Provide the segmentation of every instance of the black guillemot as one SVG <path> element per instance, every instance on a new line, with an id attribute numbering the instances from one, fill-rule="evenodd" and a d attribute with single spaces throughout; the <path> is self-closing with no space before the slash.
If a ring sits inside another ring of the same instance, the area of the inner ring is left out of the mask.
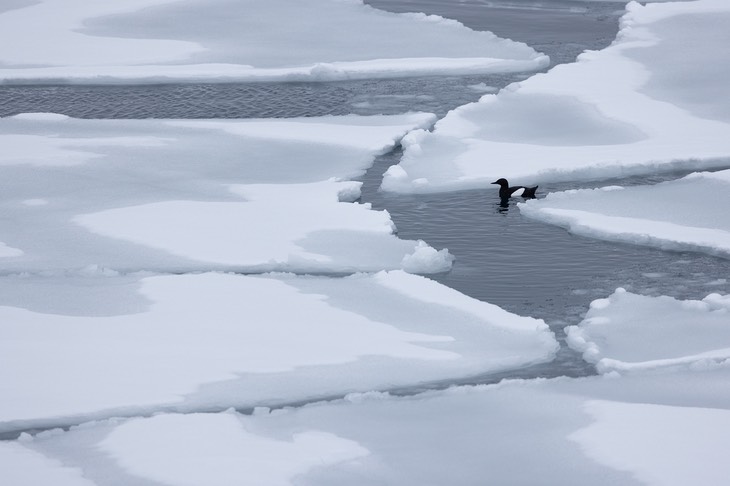
<path id="1" fill-rule="evenodd" d="M 505 199 L 514 196 L 521 196 L 525 198 L 535 198 L 535 193 L 538 187 L 538 186 L 531 187 L 519 186 L 514 186 L 510 187 L 508 182 L 505 178 L 501 178 L 496 181 L 491 183 L 500 185 L 499 195 L 501 199 Z"/>

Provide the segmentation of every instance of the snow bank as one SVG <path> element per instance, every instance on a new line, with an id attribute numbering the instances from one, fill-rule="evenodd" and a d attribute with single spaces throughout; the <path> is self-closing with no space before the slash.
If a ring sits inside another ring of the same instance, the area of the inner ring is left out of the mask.
<path id="1" fill-rule="evenodd" d="M 402 398 L 375 393 L 351 395 L 344 400 L 284 410 L 257 409 L 251 417 L 230 412 L 221 414 L 165 415 L 122 422 L 108 421 L 77 427 L 68 432 L 38 436 L 21 444 L 29 450 L 53 458 L 61 457 L 69 464 L 80 468 L 100 486 L 110 484 L 108 477 L 128 484 L 136 477 L 172 485 L 209 484 L 346 484 L 350 485 L 383 484 L 415 485 L 432 484 L 558 484 L 627 485 L 652 484 L 668 486 L 694 484 L 724 486 L 730 473 L 726 452 L 730 444 L 730 391 L 727 386 L 729 368 L 711 370 L 609 378 L 564 379 L 508 382 L 490 386 L 461 387 Z M 310 452 L 321 453 L 320 467 L 312 467 Z M 305 438 L 318 438 L 306 451 L 301 449 Z"/>
<path id="2" fill-rule="evenodd" d="M 730 5 L 722 0 L 701 0 L 694 2 L 659 3 L 642 6 L 635 2 L 629 3 L 616 41 L 605 50 L 583 53 L 576 63 L 557 66 L 550 71 L 509 86 L 497 94 L 483 96 L 480 101 L 457 108 L 437 123 L 434 132 L 416 132 L 406 139 L 406 149 L 400 164 L 386 173 L 382 188 L 389 191 L 408 192 L 441 191 L 483 187 L 500 177 L 522 184 L 550 181 L 605 178 L 680 168 L 727 167 L 730 163 L 730 89 L 724 81 L 729 75 L 727 63 L 718 61 L 730 57 L 730 35 L 726 26 L 730 16 Z"/>
<path id="3" fill-rule="evenodd" d="M 415 273 L 434 273 L 449 270 L 453 257 L 445 250 L 438 251 L 419 241 L 397 239 L 389 214 L 358 203 L 360 183 L 340 181 L 362 175 L 378 155 L 392 148 L 408 130 L 433 124 L 434 115 L 423 113 L 366 117 L 352 116 L 299 118 L 275 120 L 83 120 L 43 113 L 0 118 L 0 141 L 5 149 L 0 155 L 0 202 L 9 217 L 3 229 L 0 253 L 4 272 L 58 272 L 82 269 L 92 265 L 124 271 L 146 270 L 167 272 L 218 270 L 328 272 L 374 271 L 403 268 Z"/>
<path id="4" fill-rule="evenodd" d="M 526 216 L 563 227 L 576 234 L 608 240 L 658 247 L 663 249 L 700 251 L 724 257 L 730 257 L 730 217 L 725 209 L 730 203 L 730 169 L 713 173 L 693 173 L 681 179 L 650 186 L 621 187 L 611 186 L 597 189 L 577 190 L 549 194 L 546 198 L 519 204 L 520 212 Z"/>
<path id="5" fill-rule="evenodd" d="M 116 83 L 188 81 L 314 81 L 441 74 L 469 74 L 535 70 L 547 65 L 549 59 L 523 44 L 499 38 L 488 32 L 472 31 L 456 21 L 420 14 L 394 14 L 373 9 L 359 1 L 315 0 L 300 2 L 290 0 L 238 1 L 214 0 L 202 3 L 191 0 L 132 0 L 120 5 L 101 3 L 90 6 L 83 0 L 40 0 L 0 11 L 0 80 L 17 84 L 39 82 Z"/>
<path id="6" fill-rule="evenodd" d="M 568 345 L 582 353 L 585 359 L 595 364 L 599 373 L 642 371 L 681 367 L 698 368 L 730 363 L 730 297 L 711 294 L 701 301 L 679 301 L 667 296 L 651 297 L 636 295 L 619 288 L 610 298 L 594 301 L 583 322 L 578 325 L 566 328 Z"/>
<path id="7" fill-rule="evenodd" d="M 94 287 L 109 285 L 106 300 L 127 302 L 128 312 L 96 312 L 88 316 L 71 310 L 38 312 L 23 307 L 36 301 L 27 294 L 43 289 L 51 296 L 63 291 L 83 309 L 93 309 L 98 294 L 88 291 L 89 282 L 75 282 L 59 278 L 55 286 L 25 276 L 25 285 L 10 292 L 11 302 L 0 307 L 0 355 L 4 361 L 0 371 L 0 430 L 11 430 L 22 424 L 58 423 L 58 417 L 89 417 L 99 413 L 138 414 L 164 406 L 183 410 L 198 407 L 218 409 L 295 401 L 359 390 L 380 389 L 520 367 L 552 359 L 558 345 L 544 321 L 512 315 L 495 306 L 479 302 L 425 278 L 401 272 L 362 274 L 342 279 L 286 275 L 250 276 L 214 273 L 143 278 L 140 283 L 110 279 L 93 282 Z M 133 307 L 132 295 L 143 302 Z"/>

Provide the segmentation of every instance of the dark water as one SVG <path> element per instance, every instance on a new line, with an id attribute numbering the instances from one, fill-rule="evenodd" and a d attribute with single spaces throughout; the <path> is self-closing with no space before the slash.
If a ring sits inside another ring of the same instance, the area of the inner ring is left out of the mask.
<path id="1" fill-rule="evenodd" d="M 443 0 L 364 0 L 369 5 L 392 12 L 422 12 L 457 20 L 473 30 L 490 31 L 500 37 L 522 42 L 550 56 L 552 65 L 574 61 L 577 55 L 587 49 L 599 49 L 606 46 L 615 38 L 618 17 L 623 11 L 626 2 L 596 2 L 573 0 L 461 0 L 457 1 Z"/>
<path id="2" fill-rule="evenodd" d="M 511 312 L 545 319 L 562 339 L 562 327 L 579 322 L 591 300 L 609 295 L 618 286 L 647 295 L 669 295 L 681 298 L 701 298 L 711 292 L 730 293 L 729 261 L 696 253 L 670 252 L 573 236 L 562 229 L 524 218 L 516 207 L 500 208 L 496 188 L 429 195 L 395 195 L 378 192 L 382 173 L 399 159 L 398 150 L 380 157 L 365 177 L 362 199 L 390 212 L 402 238 L 423 239 L 436 248 L 446 247 L 457 257 L 452 271 L 433 278 L 468 295 L 500 305 Z M 327 83 L 180 84 L 145 86 L 0 86 L 0 116 L 36 111 L 61 113 L 80 118 L 194 118 L 285 117 L 351 114 L 400 113 L 411 110 L 429 111 L 441 116 L 456 106 L 477 100 L 484 93 L 479 84 L 499 88 L 526 76 L 512 75 L 433 77 Z M 422 11 L 456 18 L 472 28 L 495 31 L 498 35 L 527 43 L 550 55 L 554 62 L 571 62 L 582 50 L 603 48 L 614 39 L 622 4 L 560 0 L 499 2 L 434 0 L 368 0 L 370 4 L 391 11 Z M 592 368 L 564 346 L 555 362 L 504 375 L 514 377 L 592 374 Z M 575 184 L 549 184 L 540 187 L 539 193 L 610 184 L 649 184 L 684 176 L 684 172 L 618 180 Z M 490 382 L 502 376 L 473 377 L 465 382 Z"/>
<path id="3" fill-rule="evenodd" d="M 55 112 L 78 118 L 242 118 L 295 117 L 356 114 L 397 114 L 409 111 L 424 111 L 442 115 L 459 105 L 477 100 L 484 92 L 473 86 L 483 83 L 489 86 L 499 87 L 524 78 L 522 74 L 449 77 L 435 77 L 319 83 L 182 84 L 122 86 L 0 86 L 0 116 L 8 116 L 26 112 Z"/>

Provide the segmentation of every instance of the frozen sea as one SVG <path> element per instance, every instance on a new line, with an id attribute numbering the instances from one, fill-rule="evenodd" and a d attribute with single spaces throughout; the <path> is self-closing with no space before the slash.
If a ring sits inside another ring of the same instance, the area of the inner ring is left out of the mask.
<path id="1" fill-rule="evenodd" d="M 591 301 L 609 294 L 619 286 L 638 294 L 671 296 L 681 299 L 700 299 L 711 292 L 730 293 L 727 260 L 700 253 L 667 251 L 576 236 L 560 228 L 523 217 L 512 201 L 504 208 L 494 190 L 470 190 L 420 195 L 401 195 L 379 191 L 383 171 L 400 160 L 402 151 L 398 148 L 380 157 L 363 178 L 362 201 L 389 212 L 402 239 L 423 239 L 436 248 L 447 248 L 456 258 L 452 270 L 431 277 L 474 298 L 495 304 L 517 314 L 545 319 L 562 343 L 564 326 L 579 323 Z M 530 75 L 521 73 L 472 76 L 440 76 L 335 82 L 169 84 L 120 86 L 39 85 L 5 86 L 0 90 L 0 117 L 29 112 L 54 112 L 78 118 L 276 118 L 355 114 L 397 114 L 409 111 L 431 112 L 441 116 L 453 109 Z M 552 65 L 572 61 L 583 50 L 599 50 L 615 39 L 623 3 L 589 1 L 509 2 L 388 1 L 372 0 L 367 3 L 392 12 L 420 11 L 456 19 L 475 30 L 490 30 L 501 37 L 521 41 L 550 56 Z M 595 373 L 593 366 L 563 344 L 555 361 L 508 373 L 474 377 L 461 383 L 490 383 L 505 377 L 580 376 Z M 615 184 L 625 186 L 651 184 L 684 176 L 686 171 L 610 180 L 543 184 L 539 189 L 539 198 L 550 192 Z M 402 393 L 414 393 L 417 389 L 403 389 Z M 439 389 L 451 383 L 434 383 Z"/>
<path id="2" fill-rule="evenodd" d="M 498 305 L 514 313 L 545 319 L 561 338 L 563 326 L 579 322 L 589 303 L 621 286 L 635 292 L 650 295 L 669 295 L 682 299 L 700 299 L 710 292 L 730 292 L 726 260 L 692 252 L 669 252 L 626 244 L 605 242 L 572 235 L 562 229 L 522 217 L 513 202 L 503 208 L 495 191 L 474 190 L 428 195 L 397 195 L 378 191 L 383 172 L 401 158 L 400 148 L 380 157 L 364 178 L 361 200 L 390 213 L 402 238 L 425 240 L 437 248 L 448 248 L 457 258 L 451 271 L 433 278 L 468 295 Z M 360 114 L 395 114 L 411 111 L 424 111 L 443 116 L 450 110 L 528 76 L 522 73 L 481 76 L 436 76 L 401 79 L 313 83 L 174 84 L 144 86 L 11 86 L 0 89 L 0 117 L 28 112 L 54 112 L 80 118 L 257 118 Z M 521 41 L 550 56 L 552 64 L 570 62 L 584 50 L 599 50 L 614 40 L 624 3 L 556 1 L 532 5 L 501 3 L 422 1 L 372 1 L 368 4 L 394 12 L 420 11 L 456 19 L 475 30 L 490 30 L 501 37 Z M 592 368 L 566 347 L 554 362 L 529 370 L 511 372 L 510 376 L 578 376 L 592 372 Z M 541 184 L 538 195 L 562 190 L 609 185 L 642 185 L 680 178 L 687 171 L 592 182 Z M 491 376 L 472 380 L 478 382 L 503 378 Z"/>
<path id="3" fill-rule="evenodd" d="M 0 188 L 0 484 L 16 486 L 417 485 L 478 484 L 725 485 L 730 474 L 730 277 L 730 180 L 725 78 L 730 10 L 725 0 L 641 3 L 598 0 L 397 0 L 360 0 L 133 0 L 90 4 L 85 0 L 12 0 L 0 10 L 0 38 L 25 41 L 21 50 L 0 42 Z M 512 182 L 540 178 L 538 200 L 500 200 L 492 181 L 503 168 Z"/>

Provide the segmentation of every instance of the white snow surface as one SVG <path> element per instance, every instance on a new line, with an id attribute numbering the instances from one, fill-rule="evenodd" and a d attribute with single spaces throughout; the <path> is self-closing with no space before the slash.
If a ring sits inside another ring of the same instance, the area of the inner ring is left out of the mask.
<path id="1" fill-rule="evenodd" d="M 121 150 L 141 147 L 139 157 L 148 157 L 138 165 L 150 164 L 152 149 L 162 148 L 175 158 L 167 163 L 181 170 L 194 163 L 211 165 L 213 155 L 217 164 L 239 162 L 238 172 L 225 174 L 227 181 L 234 181 L 236 174 L 246 182 L 311 182 L 333 177 L 344 178 L 357 177 L 370 167 L 374 156 L 388 151 L 407 133 L 416 128 L 429 128 L 437 118 L 429 113 L 362 116 L 353 115 L 272 119 L 170 120 L 77 119 L 53 113 L 24 113 L 0 119 L 0 141 L 4 148 L 0 156 L 0 166 L 30 165 L 44 167 L 84 165 L 97 158 L 113 158 L 128 155 Z M 267 171 L 262 170 L 264 162 L 268 162 Z"/>
<path id="2" fill-rule="evenodd" d="M 593 418 L 595 423 L 571 435 L 571 439 L 579 443 L 589 458 L 614 469 L 630 472 L 647 485 L 680 485 L 694 483 L 712 485 L 722 485 L 730 473 L 730 469 L 722 459 L 723 452 L 730 444 L 726 433 L 730 430 L 730 410 L 709 408 L 672 406 L 634 403 L 630 404 L 605 401 L 588 401 L 584 408 Z"/>
<path id="3" fill-rule="evenodd" d="M 75 217 L 73 221 L 96 233 L 162 250 L 193 260 L 213 263 L 251 272 L 279 270 L 305 272 L 322 271 L 349 272 L 401 268 L 416 273 L 436 273 L 450 269 L 453 258 L 446 249 L 437 251 L 422 241 L 400 240 L 394 235 L 395 227 L 387 211 L 373 211 L 371 205 L 340 201 L 341 194 L 359 197 L 360 182 L 327 182 L 319 183 L 264 185 L 233 185 L 230 190 L 243 198 L 244 202 L 169 201 L 114 209 Z"/>
<path id="4" fill-rule="evenodd" d="M 311 469 L 351 461 L 368 455 L 368 451 L 354 441 L 339 438 L 333 434 L 309 430 L 293 434 L 289 440 L 281 440 L 254 434 L 246 430 L 246 419 L 236 413 L 217 414 L 161 415 L 151 418 L 133 420 L 118 427 L 100 444 L 101 448 L 115 458 L 126 471 L 134 475 L 153 479 L 166 484 L 226 486 L 241 485 L 241 478 L 246 478 L 246 483 L 275 486 L 288 486 L 296 476 L 307 472 Z M 138 447 L 141 440 L 146 442 L 147 447 Z"/>
<path id="5" fill-rule="evenodd" d="M 11 247 L 0 241 L 0 258 L 14 257 L 19 256 L 23 254 L 22 250 L 15 248 Z"/>
<path id="6" fill-rule="evenodd" d="M 63 466 L 61 461 L 50 459 L 42 454 L 33 451 L 25 447 L 20 442 L 8 442 L 2 441 L 0 445 L 0 474 L 3 484 L 15 486 L 36 486 L 43 485 L 66 486 L 95 486 L 95 483 L 84 478 L 80 469 Z"/>
<path id="7" fill-rule="evenodd" d="M 618 40 L 608 48 L 455 110 L 430 133 L 433 115 L 411 114 L 394 117 L 331 117 L 279 120 L 77 120 L 57 114 L 25 114 L 0 120 L 0 209 L 3 215 L 0 262 L 0 433 L 81 424 L 0 442 L 0 484 L 13 486 L 284 485 L 457 484 L 726 485 L 730 470 L 730 295 L 711 294 L 696 302 L 637 295 L 622 290 L 593 302 L 582 324 L 566 328 L 568 344 L 595 365 L 601 376 L 505 382 L 397 397 L 367 390 L 412 389 L 429 382 L 456 381 L 553 360 L 559 345 L 543 320 L 518 316 L 415 274 L 448 270 L 452 256 L 423 242 L 397 239 L 389 214 L 359 203 L 360 184 L 352 181 L 411 129 L 403 162 L 387 171 L 384 189 L 411 192 L 482 187 L 500 176 L 521 183 L 645 173 L 659 168 L 727 166 L 730 116 L 726 65 L 730 8 L 725 0 L 701 0 L 679 3 L 629 4 Z M 22 83 L 54 80 L 101 83 L 189 81 L 318 80 L 535 69 L 547 61 L 531 49 L 432 15 L 380 13 L 356 0 L 254 0 L 85 2 L 81 0 L 17 0 L 0 10 L 0 81 Z M 569 191 L 519 205 L 523 213 L 588 236 L 729 256 L 728 169 L 651 186 Z M 341 278 L 274 273 L 245 275 L 209 270 L 364 272 Z M 541 8 L 531 0 L 518 8 Z"/>
<path id="8" fill-rule="evenodd" d="M 420 113 L 389 116 L 316 117 L 268 120 L 79 120 L 60 115 L 40 113 L 19 115 L 0 119 L 2 151 L 0 158 L 0 201 L 8 218 L 3 227 L 0 255 L 4 272 L 55 272 L 76 271 L 93 266 L 122 270 L 180 271 L 231 270 L 253 272 L 282 271 L 347 273 L 401 268 L 417 274 L 448 271 L 454 258 L 445 249 L 437 250 L 420 241 L 397 239 L 389 214 L 359 203 L 360 183 L 345 180 L 362 175 L 378 155 L 392 148 L 410 129 L 430 126 L 435 115 Z"/>
<path id="9" fill-rule="evenodd" d="M 621 372 L 645 372 L 665 368 L 673 369 L 684 368 L 696 369 L 730 364 L 730 296 L 711 294 L 701 301 L 680 301 L 667 296 L 651 297 L 634 294 L 619 289 L 608 298 L 594 301 L 584 319 L 579 325 L 566 328 L 568 345 L 582 353 L 586 360 L 595 364 L 600 373 Z"/>
<path id="10" fill-rule="evenodd" d="M 498 38 L 491 33 L 472 31 L 456 21 L 422 14 L 394 14 L 374 9 L 357 0 L 266 0 L 211 0 L 204 2 L 192 0 L 131 0 L 123 2 L 88 2 L 84 0 L 40 0 L 16 5 L 0 11 L 0 80 L 13 83 L 51 82 L 100 83 L 145 83 L 179 81 L 313 81 L 443 74 L 469 74 L 535 70 L 547 65 L 548 59 L 524 44 Z"/>
<path id="11" fill-rule="evenodd" d="M 656 247 L 668 250 L 688 250 L 699 251 L 730 259 L 730 216 L 726 209 L 730 204 L 730 169 L 716 172 L 693 173 L 683 178 L 654 185 L 626 187 L 610 186 L 594 189 L 574 190 L 548 194 L 545 198 L 532 200 L 518 204 L 521 212 L 525 216 L 561 226 L 576 234 L 602 239 Z"/>
<path id="12" fill-rule="evenodd" d="M 249 276 L 215 273 L 144 277 L 140 282 L 109 278 L 90 283 L 96 287 L 112 285 L 107 301 L 139 302 L 137 312 L 113 312 L 99 308 L 87 316 L 71 309 L 34 311 L 21 305 L 32 305 L 35 292 L 44 287 L 49 295 L 67 293 L 66 301 L 79 301 L 81 309 L 94 309 L 95 294 L 88 294 L 89 280 L 75 283 L 64 277 L 51 286 L 40 277 L 22 277 L 5 293 L 18 304 L 0 306 L 0 396 L 0 431 L 16 429 L 20 424 L 60 423 L 64 417 L 95 417 L 100 413 L 139 414 L 164 407 L 182 410 L 253 406 L 263 403 L 291 402 L 359 390 L 383 389 L 433 380 L 450 379 L 503 370 L 551 360 L 559 346 L 543 320 L 517 316 L 488 303 L 477 301 L 424 277 L 397 271 L 337 278 L 284 275 Z"/>
<path id="13" fill-rule="evenodd" d="M 484 187 L 501 176 L 516 184 L 529 185 L 538 182 L 606 178 L 681 168 L 701 169 L 730 166 L 730 87 L 724 80 L 730 75 L 728 64 L 722 61 L 730 56 L 730 4 L 724 0 L 699 0 L 691 2 L 661 3 L 642 5 L 631 1 L 622 20 L 619 35 L 612 45 L 602 50 L 583 53 L 576 63 L 560 65 L 545 73 L 511 85 L 496 94 L 485 95 L 479 101 L 455 109 L 438 122 L 433 132 L 417 131 L 405 138 L 405 152 L 399 164 L 388 169 L 382 185 L 383 190 L 402 192 L 432 192 Z"/>
<path id="14" fill-rule="evenodd" d="M 79 468 L 99 486 L 111 484 L 108 477 L 132 485 L 152 480 L 172 485 L 286 484 L 331 485 L 397 484 L 402 485 L 487 483 L 494 484 L 562 484 L 683 486 L 689 484 L 724 486 L 730 471 L 726 455 L 730 442 L 730 369 L 726 366 L 707 370 L 576 379 L 509 381 L 490 386 L 462 387 L 399 398 L 380 393 L 353 394 L 341 400 L 282 410 L 257 409 L 251 416 L 230 411 L 218 414 L 163 414 L 148 418 L 103 421 L 72 428 L 69 432 L 49 432 L 21 442 L 23 448 Z M 311 454 L 320 454 L 317 466 Z"/>

